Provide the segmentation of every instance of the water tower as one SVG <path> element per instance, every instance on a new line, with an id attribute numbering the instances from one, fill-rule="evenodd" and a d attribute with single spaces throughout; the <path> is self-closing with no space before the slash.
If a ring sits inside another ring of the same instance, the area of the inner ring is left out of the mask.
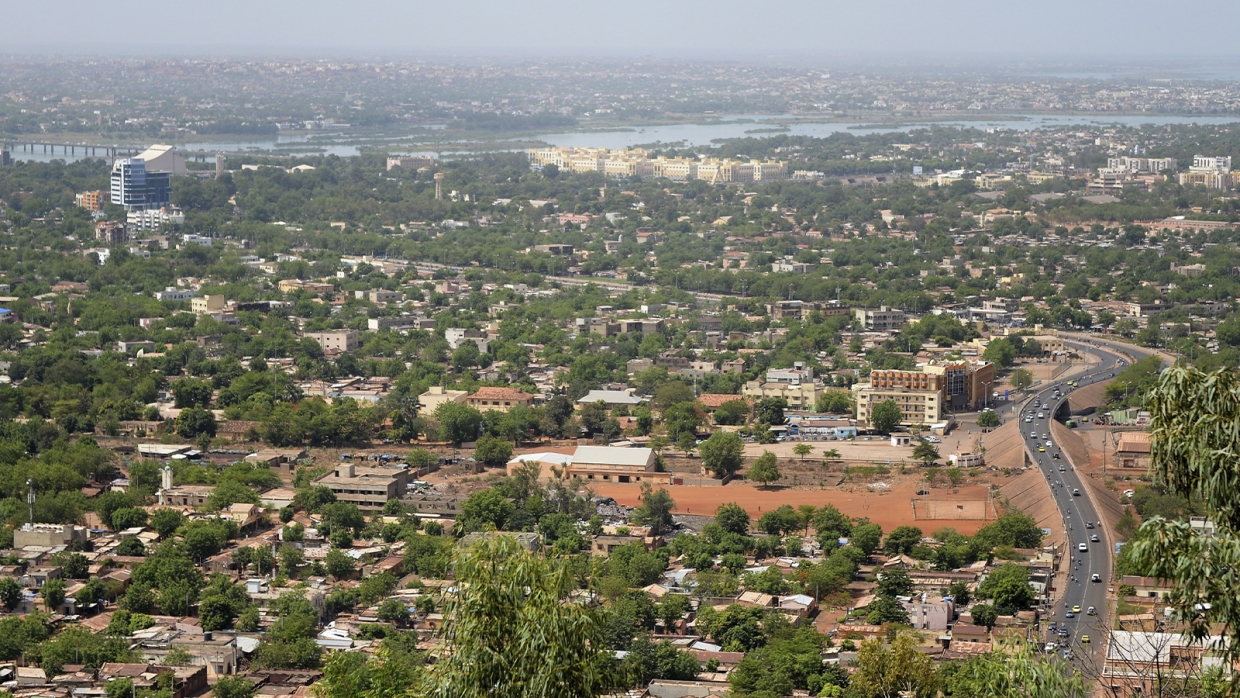
<path id="1" fill-rule="evenodd" d="M 442 200 L 442 183 L 445 175 L 441 172 L 436 172 L 433 176 L 435 184 L 435 200 Z"/>

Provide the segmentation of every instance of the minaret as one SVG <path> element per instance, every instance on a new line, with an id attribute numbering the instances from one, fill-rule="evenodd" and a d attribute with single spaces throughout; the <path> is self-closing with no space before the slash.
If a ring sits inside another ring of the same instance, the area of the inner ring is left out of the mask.
<path id="1" fill-rule="evenodd" d="M 166 504 L 164 496 L 166 492 L 172 489 L 174 484 L 174 477 L 172 469 L 170 465 L 165 465 L 161 473 L 161 487 L 158 493 L 158 500 L 161 505 Z"/>
<path id="2" fill-rule="evenodd" d="M 442 200 L 443 197 L 442 192 L 442 183 L 445 175 L 441 172 L 436 172 L 433 176 L 435 184 L 435 200 Z"/>

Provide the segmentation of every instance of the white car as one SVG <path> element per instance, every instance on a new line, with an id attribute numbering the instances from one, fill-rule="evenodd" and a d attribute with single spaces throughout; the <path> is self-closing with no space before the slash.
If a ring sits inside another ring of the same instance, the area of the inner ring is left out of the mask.
<path id="1" fill-rule="evenodd" d="M 1078 551 L 1081 552 L 1086 552 L 1088 551 L 1088 547 L 1086 543 L 1082 543 L 1078 544 Z"/>

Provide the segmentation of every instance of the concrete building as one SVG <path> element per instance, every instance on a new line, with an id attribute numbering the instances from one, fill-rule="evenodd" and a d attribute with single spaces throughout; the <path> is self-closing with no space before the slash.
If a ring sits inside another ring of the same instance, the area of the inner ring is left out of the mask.
<path id="1" fill-rule="evenodd" d="M 77 206 L 86 210 L 94 212 L 98 212 L 103 211 L 104 205 L 110 201 L 110 192 L 101 190 L 96 190 L 79 193 L 75 195 L 75 202 Z"/>
<path id="2" fill-rule="evenodd" d="M 942 398 L 939 390 L 913 390 L 900 387 L 877 388 L 868 383 L 858 383 L 852 387 L 857 407 L 858 424 L 870 425 L 870 416 L 874 406 L 887 400 L 893 400 L 901 412 L 901 424 L 908 426 L 930 424 L 940 421 L 942 414 Z"/>
<path id="3" fill-rule="evenodd" d="M 185 223 L 185 214 L 181 209 L 170 206 L 166 206 L 155 209 L 138 210 L 126 212 L 126 221 L 129 227 L 136 230 L 157 230 L 166 225 L 179 225 Z"/>
<path id="4" fill-rule="evenodd" d="M 392 291 L 381 289 L 366 291 L 354 291 L 355 298 L 364 299 L 368 300 L 373 303 L 385 303 L 400 302 L 404 300 L 404 294 L 400 291 Z"/>
<path id="5" fill-rule="evenodd" d="M 1177 160 L 1173 158 L 1147 158 L 1123 156 L 1108 159 L 1107 170 L 1123 171 L 1135 174 L 1144 172 L 1157 173 L 1173 171 L 1177 169 Z"/>
<path id="6" fill-rule="evenodd" d="M 95 236 L 97 241 L 107 244 L 116 244 L 124 242 L 128 239 L 126 224 L 112 221 L 101 221 L 95 225 Z"/>
<path id="7" fill-rule="evenodd" d="M 395 331 L 401 331 L 415 329 L 434 329 L 438 322 L 433 319 L 408 315 L 403 316 L 372 318 L 368 319 L 368 329 L 372 331 L 388 330 Z"/>
<path id="8" fill-rule="evenodd" d="M 190 300 L 196 295 L 196 291 L 188 289 L 182 289 L 171 287 L 166 287 L 164 291 L 154 293 L 154 296 L 157 300 L 178 301 Z"/>
<path id="9" fill-rule="evenodd" d="M 489 348 L 489 337 L 486 332 L 461 328 L 447 328 L 443 334 L 450 348 L 454 350 L 458 348 L 468 341 L 474 343 L 480 353 L 486 353 Z"/>
<path id="10" fill-rule="evenodd" d="M 598 172 L 610 177 L 661 177 L 676 180 L 700 179 L 713 183 L 748 182 L 782 179 L 787 176 L 786 163 L 775 161 L 737 161 L 717 158 L 653 157 L 645 149 L 567 148 L 552 147 L 541 149 L 530 149 L 528 155 L 532 169 L 539 170 L 552 164 L 562 170 L 572 172 Z"/>
<path id="11" fill-rule="evenodd" d="M 405 492 L 395 468 L 371 468 L 359 467 L 348 461 L 339 464 L 334 472 L 316 480 L 316 484 L 329 488 L 336 496 L 338 501 L 350 502 L 362 509 L 382 509 L 388 500 L 401 497 Z"/>
<path id="12" fill-rule="evenodd" d="M 446 389 L 442 386 L 431 386 L 426 392 L 418 396 L 421 414 L 433 414 L 440 405 L 447 402 L 464 403 L 468 395 L 468 391 Z"/>
<path id="13" fill-rule="evenodd" d="M 195 314 L 201 315 L 218 313 L 224 311 L 226 305 L 225 296 L 217 294 L 210 294 L 199 297 L 195 297 L 191 299 L 191 311 Z"/>
<path id="14" fill-rule="evenodd" d="M 429 156 L 399 156 L 393 157 L 389 156 L 386 161 L 386 169 L 389 171 L 397 167 L 405 169 L 417 169 L 423 167 L 430 167 L 434 165 L 434 158 Z"/>
<path id="15" fill-rule="evenodd" d="M 1231 156 L 1211 157 L 1196 155 L 1192 165 L 1187 172 L 1179 174 L 1179 183 L 1183 186 L 1203 186 L 1214 189 L 1228 189 L 1237 182 L 1237 173 L 1232 172 Z"/>
<path id="16" fill-rule="evenodd" d="M 766 374 L 765 379 L 766 383 L 781 383 L 796 384 L 813 382 L 814 378 L 814 372 L 812 367 L 807 367 L 804 362 L 794 362 L 794 366 L 790 368 L 774 369 L 769 369 Z"/>
<path id="17" fill-rule="evenodd" d="M 305 337 L 317 341 L 324 351 L 336 351 L 340 352 L 356 350 L 360 345 L 359 334 L 356 330 L 329 330 L 331 331 L 313 332 L 305 333 Z"/>
<path id="18" fill-rule="evenodd" d="M 534 396 L 517 389 L 498 387 L 483 387 L 473 394 L 466 397 L 465 404 L 484 412 L 489 410 L 505 412 L 519 405 L 532 408 Z"/>
<path id="19" fill-rule="evenodd" d="M 83 543 L 87 540 L 88 534 L 87 529 L 69 524 L 60 524 L 26 523 L 13 531 L 14 537 L 13 548 L 20 549 L 29 546 L 45 547 L 52 548 L 62 546 L 71 546 L 74 542 Z"/>
<path id="20" fill-rule="evenodd" d="M 578 446 L 572 457 L 569 474 L 580 477 L 584 480 L 618 483 L 630 483 L 645 482 L 670 484 L 670 474 L 655 472 L 656 457 L 652 449 L 597 446 Z"/>
<path id="21" fill-rule="evenodd" d="M 907 315 L 904 311 L 890 308 L 882 305 L 879 309 L 858 308 L 854 309 L 854 315 L 856 319 L 866 331 L 891 331 L 901 329 L 908 321 Z"/>
<path id="22" fill-rule="evenodd" d="M 983 361 L 961 361 L 946 363 L 933 363 L 926 365 L 923 369 L 926 373 L 939 376 L 939 388 L 944 408 L 954 410 L 977 410 L 992 403 L 991 394 L 995 381 L 995 368 L 992 363 Z"/>
<path id="23" fill-rule="evenodd" d="M 950 623 L 954 620 L 955 612 L 954 604 L 950 601 L 936 600 L 926 600 L 924 596 L 918 596 L 913 601 L 901 602 L 908 614 L 913 629 L 939 632 L 946 631 Z"/>
<path id="24" fill-rule="evenodd" d="M 817 399 L 823 392 L 823 386 L 813 382 L 795 383 L 777 383 L 757 381 L 749 381 L 742 387 L 742 396 L 755 400 L 766 398 L 784 398 L 790 410 L 811 410 L 815 407 Z"/>

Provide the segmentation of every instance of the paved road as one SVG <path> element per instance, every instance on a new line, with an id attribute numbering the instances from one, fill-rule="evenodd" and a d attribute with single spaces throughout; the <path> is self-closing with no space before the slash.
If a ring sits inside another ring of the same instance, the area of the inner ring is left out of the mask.
<path id="1" fill-rule="evenodd" d="M 1068 562 L 1068 578 L 1047 622 L 1066 629 L 1066 637 L 1046 634 L 1042 642 L 1057 641 L 1061 654 L 1066 645 L 1077 659 L 1096 656 L 1102 649 L 1103 635 L 1098 629 L 1107 616 L 1105 607 L 1112 568 L 1110 546 L 1104 527 L 1080 476 L 1068 462 L 1050 436 L 1049 421 L 1060 408 L 1071 389 L 1067 382 L 1074 381 L 1081 386 L 1107 379 L 1130 361 L 1108 348 L 1074 342 L 1079 352 L 1093 356 L 1100 362 L 1084 374 L 1050 382 L 1035 393 L 1018 418 L 1028 453 L 1047 479 L 1064 521 L 1070 548 L 1064 555 Z M 1096 609 L 1097 616 L 1086 615 L 1090 607 Z M 1085 635 L 1091 640 L 1088 644 L 1081 642 Z M 1071 611 L 1074 618 L 1066 617 Z"/>

